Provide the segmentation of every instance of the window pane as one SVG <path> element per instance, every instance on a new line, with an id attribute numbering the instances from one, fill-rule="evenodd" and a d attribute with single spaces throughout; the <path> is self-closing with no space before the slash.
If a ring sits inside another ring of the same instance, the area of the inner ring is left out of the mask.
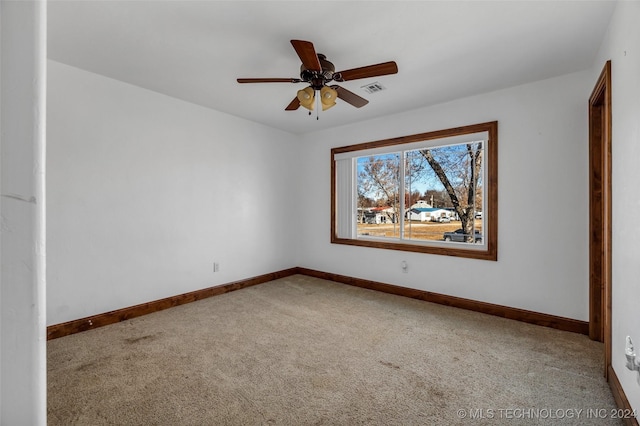
<path id="1" fill-rule="evenodd" d="M 462 243 L 479 243 L 483 241 L 481 216 L 482 208 L 483 164 L 483 146 L 482 141 L 407 151 L 405 157 L 406 168 L 405 183 L 405 200 L 407 207 L 405 229 L 405 238 L 412 240 L 424 240 L 447 241 Z"/>
<path id="2" fill-rule="evenodd" d="M 368 156 L 357 158 L 357 235 L 384 238 L 400 238 L 399 222 L 400 206 L 399 198 L 400 188 L 400 153 L 391 153 L 389 154 Z"/>

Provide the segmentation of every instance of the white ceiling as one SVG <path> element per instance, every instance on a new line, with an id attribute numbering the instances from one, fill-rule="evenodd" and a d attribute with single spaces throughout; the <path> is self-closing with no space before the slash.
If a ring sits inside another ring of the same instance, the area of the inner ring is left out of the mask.
<path id="1" fill-rule="evenodd" d="M 612 1 L 256 1 L 53 1 L 48 4 L 48 57 L 54 60 L 171 96 L 294 133 L 303 133 L 368 119 L 586 69 L 592 66 L 615 5 Z M 371 103 L 359 109 L 340 101 L 333 109 L 309 117 L 306 109 L 289 112 L 283 111 L 304 83 L 237 84 L 237 77 L 298 77 L 300 61 L 290 43 L 291 38 L 312 41 L 318 53 L 322 53 L 341 70 L 393 60 L 398 64 L 399 74 L 339 83 L 344 87 L 368 99 Z M 387 87 L 385 91 L 369 94 L 360 87 L 376 81 Z"/>

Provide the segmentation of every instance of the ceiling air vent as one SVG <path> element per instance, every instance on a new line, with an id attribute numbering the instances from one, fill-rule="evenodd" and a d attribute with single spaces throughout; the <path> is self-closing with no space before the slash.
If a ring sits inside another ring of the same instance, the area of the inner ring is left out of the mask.
<path id="1" fill-rule="evenodd" d="M 378 82 L 376 82 L 360 87 L 363 89 L 368 93 L 370 94 L 378 92 L 386 89 L 383 85 Z"/>

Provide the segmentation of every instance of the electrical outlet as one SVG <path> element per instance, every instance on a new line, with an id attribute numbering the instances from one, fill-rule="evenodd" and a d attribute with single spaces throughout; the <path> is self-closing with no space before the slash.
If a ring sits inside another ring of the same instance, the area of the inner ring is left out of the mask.
<path id="1" fill-rule="evenodd" d="M 640 359 L 637 355 L 631 338 L 632 337 L 628 336 L 626 337 L 625 352 L 626 362 L 627 360 L 626 366 L 629 370 L 638 372 L 638 384 L 640 384 Z"/>
<path id="2" fill-rule="evenodd" d="M 625 354 L 627 362 L 626 367 L 630 370 L 635 370 L 635 363 L 636 355 L 634 347 L 632 340 L 630 336 L 626 336 Z"/>
<path id="3" fill-rule="evenodd" d="M 401 264 L 402 272 L 404 273 L 408 273 L 408 263 L 406 261 L 402 261 Z"/>
<path id="4" fill-rule="evenodd" d="M 213 265 L 213 272 L 219 272 L 219 264 L 218 262 L 214 262 Z"/>

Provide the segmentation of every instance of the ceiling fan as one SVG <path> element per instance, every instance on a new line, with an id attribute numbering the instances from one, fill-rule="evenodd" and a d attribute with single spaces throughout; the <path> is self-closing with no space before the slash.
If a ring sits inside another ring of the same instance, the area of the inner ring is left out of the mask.
<path id="1" fill-rule="evenodd" d="M 302 63 L 300 70 L 300 78 L 237 78 L 238 83 L 309 83 L 307 87 L 298 91 L 297 95 L 285 109 L 288 111 L 297 110 L 301 105 L 310 111 L 314 110 L 315 92 L 321 93 L 319 97 L 323 111 L 335 105 L 337 97 L 359 109 L 369 101 L 338 85 L 330 85 L 331 82 L 341 82 L 390 74 L 394 74 L 398 72 L 397 64 L 392 61 L 336 72 L 334 64 L 328 61 L 325 55 L 316 52 L 312 42 L 300 40 L 291 40 L 291 43 Z"/>

